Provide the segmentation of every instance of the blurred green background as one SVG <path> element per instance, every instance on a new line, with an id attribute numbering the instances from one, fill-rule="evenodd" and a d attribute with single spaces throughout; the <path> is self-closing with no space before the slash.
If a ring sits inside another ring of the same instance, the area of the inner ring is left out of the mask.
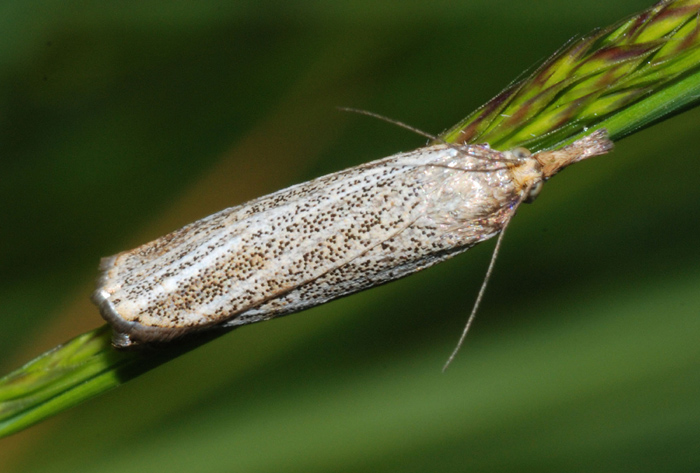
<path id="1" fill-rule="evenodd" d="M 493 241 L 418 275 L 293 316 L 237 330 L 115 390 L 0 442 L 0 472 L 142 471 L 205 472 L 361 472 L 404 471 L 555 472 L 698 471 L 700 467 L 700 235 L 697 144 L 700 112 L 691 111 L 623 140 L 612 154 L 577 165 L 550 182 L 533 206 L 524 206 L 511 226 L 480 314 L 459 357 L 444 375 L 440 370 L 461 332 L 487 265 Z M 426 140 L 375 119 L 335 111 L 336 105 L 363 108 L 401 120 L 434 134 L 448 128 L 570 39 L 652 5 L 644 1 L 344 1 L 130 1 L 122 2 L 13 0 L 0 4 L 0 298 L 3 320 L 0 336 L 0 373 L 5 373 L 61 342 L 103 323 L 89 299 L 99 258 L 135 246 L 213 212 L 303 180 L 422 145 Z"/>

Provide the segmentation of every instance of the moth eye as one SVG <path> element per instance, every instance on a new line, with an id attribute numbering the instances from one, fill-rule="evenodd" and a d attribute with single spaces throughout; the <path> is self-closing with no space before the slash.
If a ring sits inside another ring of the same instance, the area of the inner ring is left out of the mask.
<path id="1" fill-rule="evenodd" d="M 512 148 L 511 152 L 514 158 L 518 160 L 524 160 L 530 157 L 531 153 L 525 148 L 521 147 L 517 147 L 513 149 Z"/>
<path id="2" fill-rule="evenodd" d="M 523 202 L 528 203 L 529 203 L 533 202 L 540 193 L 543 187 L 544 182 L 543 180 L 539 180 L 530 188 L 528 193 Z"/>

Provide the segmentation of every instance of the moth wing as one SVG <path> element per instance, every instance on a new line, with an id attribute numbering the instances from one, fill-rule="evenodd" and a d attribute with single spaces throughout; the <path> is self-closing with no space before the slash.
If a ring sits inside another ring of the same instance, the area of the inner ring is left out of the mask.
<path id="1" fill-rule="evenodd" d="M 93 299 L 100 307 L 102 315 L 120 332 L 137 341 L 167 340 L 191 331 L 225 323 L 237 315 L 283 295 L 346 264 L 399 233 L 421 215 L 424 202 L 416 166 L 432 157 L 424 149 L 387 158 L 316 179 L 215 214 L 138 248 L 105 259 L 102 264 L 103 273 Z"/>

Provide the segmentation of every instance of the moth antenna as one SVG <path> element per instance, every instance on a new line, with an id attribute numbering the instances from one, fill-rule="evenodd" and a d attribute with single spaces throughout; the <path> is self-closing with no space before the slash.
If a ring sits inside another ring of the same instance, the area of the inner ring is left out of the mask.
<path id="1" fill-rule="evenodd" d="M 347 107 L 336 107 L 341 111 L 350 112 L 368 116 L 390 123 L 402 128 L 406 129 L 426 138 L 437 141 L 442 141 L 437 137 L 412 126 L 405 123 L 385 116 L 380 114 L 365 110 Z"/>
<path id="2" fill-rule="evenodd" d="M 442 143 L 456 150 L 461 153 L 463 152 L 458 145 L 448 142 L 439 137 L 426 132 L 400 121 L 387 117 L 383 115 L 366 110 L 347 107 L 337 107 L 338 110 L 348 112 L 364 115 L 378 119 L 413 132 L 428 139 Z M 476 158 L 491 162 L 508 162 L 508 160 L 502 160 L 477 156 L 473 156 Z"/>
<path id="3" fill-rule="evenodd" d="M 448 368 L 460 350 L 464 342 L 478 310 L 484 295 L 485 291 L 494 269 L 496 260 L 506 231 L 517 209 L 523 201 L 522 195 L 516 204 L 512 217 L 505 223 L 498 238 L 492 254 L 490 262 L 471 312 L 469 316 L 466 324 L 455 348 L 449 357 L 442 369 L 443 373 Z M 529 194 L 529 187 L 523 194 L 523 196 Z"/>

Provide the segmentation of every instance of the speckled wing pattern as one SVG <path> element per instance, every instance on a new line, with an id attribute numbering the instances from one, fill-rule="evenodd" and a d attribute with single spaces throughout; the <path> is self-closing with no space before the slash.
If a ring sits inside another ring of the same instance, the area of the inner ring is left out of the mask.
<path id="1" fill-rule="evenodd" d="M 514 183 L 510 169 L 503 163 L 507 155 L 481 145 L 464 146 L 459 149 L 443 144 L 403 153 L 303 183 L 220 212 L 135 249 L 102 260 L 99 284 L 93 296 L 103 316 L 115 328 L 115 345 L 127 346 L 133 343 L 166 340 L 214 326 L 236 326 L 260 321 L 294 312 L 413 273 L 460 252 L 497 233 L 511 216 L 522 190 Z"/>

